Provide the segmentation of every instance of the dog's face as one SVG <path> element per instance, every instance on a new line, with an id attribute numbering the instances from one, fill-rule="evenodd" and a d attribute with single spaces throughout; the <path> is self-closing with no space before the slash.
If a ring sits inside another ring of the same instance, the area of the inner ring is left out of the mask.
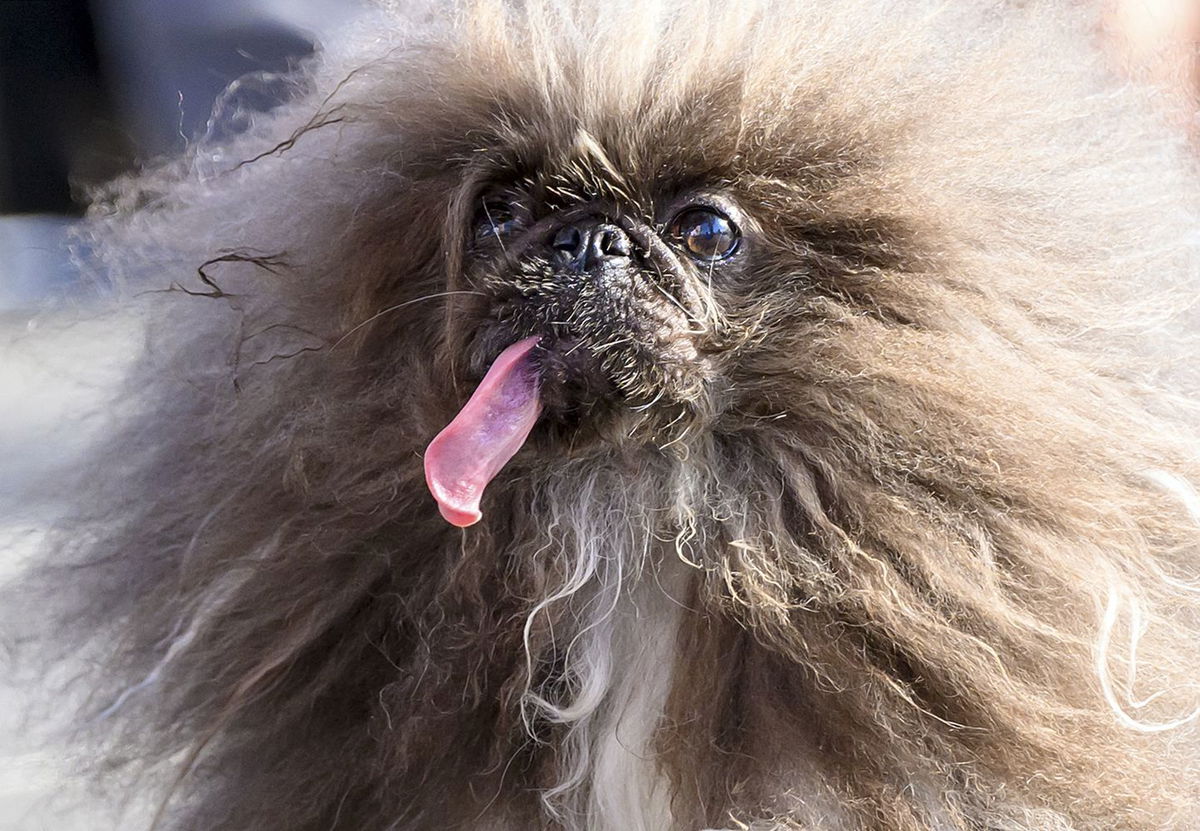
<path id="1" fill-rule="evenodd" d="M 451 275 L 453 296 L 448 362 L 477 392 L 426 452 L 427 479 L 447 518 L 459 525 L 477 520 L 476 501 L 489 482 L 534 433 L 534 442 L 553 454 L 595 452 L 597 446 L 668 445 L 692 431 L 711 428 L 729 402 L 737 355 L 731 340 L 749 325 L 737 321 L 737 297 L 744 313 L 754 306 L 752 279 L 768 252 L 732 165 L 702 170 L 680 169 L 673 154 L 681 144 L 677 139 L 648 155 L 629 131 L 593 132 L 581 126 L 538 137 L 536 148 L 507 145 L 496 137 L 480 149 L 491 160 L 467 179 L 447 244 L 461 246 L 460 273 Z M 579 125 L 575 113 L 549 113 L 542 121 L 562 125 Z M 464 507 L 456 522 L 446 503 Z"/>
<path id="2" fill-rule="evenodd" d="M 720 351 L 716 285 L 734 279 L 753 255 L 746 216 L 727 195 L 699 191 L 637 204 L 616 196 L 606 199 L 593 191 L 557 189 L 547 181 L 528 182 L 526 189 L 508 188 L 480 197 L 472 225 L 466 281 L 484 291 L 484 319 L 477 329 L 470 353 L 474 372 L 512 341 L 537 334 L 543 405 L 550 420 L 567 421 L 598 416 L 598 410 L 667 408 L 704 397 L 715 372 L 713 359 Z"/>
<path id="3" fill-rule="evenodd" d="M 666 440 L 667 422 L 700 419 L 709 428 L 728 409 L 758 357 L 781 350 L 821 284 L 852 273 L 878 272 L 898 258 L 887 246 L 896 239 L 882 224 L 817 222 L 826 209 L 819 191 L 832 185 L 816 157 L 793 145 L 747 151 L 716 112 L 702 135 L 690 120 L 597 133 L 578 126 L 579 115 L 567 112 L 528 118 L 565 125 L 558 135 L 537 137 L 539 150 L 492 144 L 477 148 L 503 161 L 472 178 L 448 240 L 463 247 L 461 278 L 452 287 L 465 293 L 454 301 L 456 362 L 470 381 L 478 382 L 502 349 L 528 336 L 540 338 L 533 358 L 539 370 L 546 425 L 593 428 L 604 418 L 621 420 L 624 434 Z M 687 150 L 705 152 L 692 160 Z"/>
<path id="4" fill-rule="evenodd" d="M 450 178 L 430 159 L 446 223 L 438 256 L 451 265 L 441 289 L 449 293 L 443 360 L 446 398 L 480 389 L 449 430 L 451 451 L 432 445 L 430 487 L 468 477 L 477 493 L 525 442 L 553 456 L 647 448 L 662 450 L 709 431 L 739 431 L 787 413 L 797 391 L 809 383 L 801 366 L 816 341 L 835 332 L 829 307 L 890 319 L 899 316 L 873 288 L 911 256 L 904 221 L 855 192 L 870 152 L 849 142 L 827 147 L 799 113 L 774 111 L 745 80 L 705 71 L 695 73 L 684 96 L 704 102 L 687 112 L 661 104 L 659 91 L 649 84 L 639 102 L 589 118 L 572 95 L 520 95 L 521 83 L 487 91 L 485 78 L 461 82 L 473 103 L 457 110 L 460 120 L 421 137 L 421 147 L 450 148 L 449 159 L 466 159 Z M 485 473 L 465 473 L 462 460 L 487 458 Z M 797 93 L 794 110 L 806 106 Z"/>

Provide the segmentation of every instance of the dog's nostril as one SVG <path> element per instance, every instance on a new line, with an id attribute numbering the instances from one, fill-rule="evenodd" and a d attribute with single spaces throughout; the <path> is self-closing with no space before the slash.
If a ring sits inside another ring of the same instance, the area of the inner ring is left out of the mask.
<path id="1" fill-rule="evenodd" d="M 630 245 L 628 236 L 619 229 L 610 227 L 600 229 L 599 250 L 603 255 L 612 256 L 629 257 L 631 253 Z"/>
<path id="2" fill-rule="evenodd" d="M 555 250 L 564 251 L 573 255 L 579 250 L 582 239 L 580 231 L 575 226 L 563 226 L 555 235 L 551 244 Z"/>
<path id="3" fill-rule="evenodd" d="M 584 271 L 595 267 L 604 261 L 632 258 L 633 245 L 628 235 L 620 227 L 593 219 L 564 226 L 558 229 L 549 240 L 550 247 L 557 252 L 565 264 L 578 271 Z"/>

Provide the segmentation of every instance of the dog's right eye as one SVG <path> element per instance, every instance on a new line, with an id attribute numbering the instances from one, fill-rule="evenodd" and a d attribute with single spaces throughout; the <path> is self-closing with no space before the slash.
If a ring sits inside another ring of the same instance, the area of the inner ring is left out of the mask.
<path id="1" fill-rule="evenodd" d="M 474 218 L 475 238 L 481 241 L 505 238 L 518 229 L 524 217 L 524 212 L 517 202 L 497 198 L 487 198 L 482 200 Z"/>
<path id="2" fill-rule="evenodd" d="M 730 257 L 738 248 L 740 233 L 732 221 L 721 213 L 705 206 L 696 206 L 684 210 L 672 222 L 667 229 L 668 237 L 685 250 L 695 259 L 707 262 L 712 262 Z"/>

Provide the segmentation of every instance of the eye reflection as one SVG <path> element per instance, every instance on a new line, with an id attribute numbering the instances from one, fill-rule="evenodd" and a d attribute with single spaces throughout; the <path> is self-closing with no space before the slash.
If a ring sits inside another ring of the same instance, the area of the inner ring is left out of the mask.
<path id="1" fill-rule="evenodd" d="M 733 254 L 738 245 L 740 235 L 735 225 L 725 215 L 706 207 L 692 207 L 681 212 L 672 222 L 668 228 L 668 237 L 676 244 L 683 248 L 693 257 L 700 260 L 711 261 L 723 259 Z"/>
<path id="2" fill-rule="evenodd" d="M 494 198 L 489 198 L 482 201 L 474 219 L 475 236 L 476 240 L 502 239 L 510 235 L 517 230 L 520 224 L 520 209 L 516 203 Z"/>

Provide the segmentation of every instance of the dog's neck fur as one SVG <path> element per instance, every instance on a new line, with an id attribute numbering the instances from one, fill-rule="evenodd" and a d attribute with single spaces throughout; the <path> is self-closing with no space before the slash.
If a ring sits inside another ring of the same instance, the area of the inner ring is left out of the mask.
<path id="1" fill-rule="evenodd" d="M 678 629 L 683 614 L 681 585 L 686 576 L 682 562 L 667 563 L 655 574 L 656 580 L 643 580 L 631 587 L 614 611 L 609 643 L 613 666 L 607 694 L 593 715 L 584 740 L 591 743 L 588 831 L 650 831 L 671 827 L 670 785 L 659 768 L 654 741 L 656 730 L 663 718 L 678 655 L 677 647 Z"/>
<path id="2" fill-rule="evenodd" d="M 579 494 L 564 495 L 577 479 L 568 476 L 549 512 L 560 515 L 572 532 L 542 549 L 545 557 L 557 560 L 563 576 L 560 585 L 543 587 L 542 597 L 528 617 L 524 642 L 531 678 L 521 702 L 523 720 L 536 735 L 539 723 L 555 724 L 558 744 L 542 795 L 543 809 L 566 828 L 593 831 L 645 831 L 673 827 L 670 804 L 672 787 L 658 759 L 655 740 L 671 694 L 679 652 L 678 640 L 691 587 L 698 573 L 697 565 L 685 562 L 673 547 L 659 544 L 643 502 L 626 488 L 627 510 L 613 515 L 621 520 L 610 527 L 595 527 L 585 506 L 590 499 L 612 499 L 623 478 L 602 473 L 589 478 Z M 531 643 L 531 632 L 539 626 L 539 615 L 553 615 L 559 622 L 541 649 Z M 537 681 L 533 667 L 548 649 L 560 662 L 551 676 Z M 587 518 L 581 527 L 572 520 Z"/>
<path id="3" fill-rule="evenodd" d="M 536 589 L 523 643 L 530 677 L 520 703 L 525 726 L 534 738 L 551 736 L 540 757 L 547 760 L 533 786 L 539 796 L 537 827 L 582 831 L 648 831 L 670 828 L 728 827 L 837 829 L 867 827 L 846 805 L 846 785 L 826 744 L 836 733 L 839 714 L 831 711 L 829 726 L 822 705 L 805 699 L 793 665 L 780 659 L 713 604 L 711 568 L 690 559 L 689 551 L 752 536 L 750 502 L 704 477 L 704 465 L 681 465 L 645 470 L 634 480 L 602 465 L 587 475 L 568 468 L 538 482 L 543 504 L 530 503 L 556 532 L 538 547 L 521 540 L 514 550 L 534 552 L 547 570 Z M 943 816 L 947 783 L 933 776 L 924 760 L 906 759 L 907 747 L 898 741 L 874 749 L 898 765 L 879 787 L 904 792 L 928 828 L 960 828 L 962 817 Z M 1017 802 L 973 809 L 976 819 L 1012 831 L 1073 828 L 1058 812 L 1030 809 Z M 479 829 L 529 828 L 529 813 L 505 826 L 494 810 L 481 813 Z M 701 493 L 722 502 L 725 507 L 700 520 Z M 662 492 L 677 495 L 672 506 L 653 501 Z M 613 506 L 608 514 L 588 510 L 593 503 Z M 534 668 L 550 663 L 554 670 L 541 676 Z M 553 619 L 548 639 L 540 618 Z"/>
<path id="4" fill-rule="evenodd" d="M 730 504 L 731 529 L 697 517 L 702 493 L 715 486 L 696 465 L 671 463 L 661 469 L 647 463 L 636 478 L 601 463 L 586 473 L 568 466 L 538 482 L 542 503 L 519 489 L 511 495 L 547 518 L 546 527 L 558 530 L 539 545 L 518 541 L 516 550 L 538 552 L 527 560 L 546 570 L 526 622 L 524 649 L 530 678 L 520 704 L 525 727 L 534 738 L 551 735 L 543 756 L 551 760 L 533 785 L 540 794 L 537 825 L 572 831 L 658 831 L 669 828 L 698 828 L 719 818 L 709 815 L 714 807 L 723 815 L 721 827 L 760 816 L 763 809 L 791 817 L 807 816 L 829 830 L 848 826 L 833 791 L 821 784 L 829 773 L 802 735 L 778 736 L 772 713 L 723 713 L 731 692 L 718 688 L 712 696 L 695 691 L 724 676 L 742 683 L 760 671 L 748 654 L 761 652 L 730 619 L 701 601 L 701 584 L 713 575 L 691 558 L 724 534 L 736 534 L 747 513 Z M 728 765 L 731 778 L 711 793 L 703 777 L 724 765 L 716 760 L 762 743 L 757 766 Z M 506 826 L 492 805 L 479 816 L 480 831 L 529 827 L 528 813 Z M 719 795 L 735 780 L 745 785 L 740 806 Z M 717 731 L 738 733 L 737 749 L 718 749 Z M 589 509 L 595 503 L 613 506 L 606 514 Z M 555 665 L 550 674 L 539 677 L 536 666 Z M 675 494 L 674 504 L 661 504 L 663 493 Z"/>

